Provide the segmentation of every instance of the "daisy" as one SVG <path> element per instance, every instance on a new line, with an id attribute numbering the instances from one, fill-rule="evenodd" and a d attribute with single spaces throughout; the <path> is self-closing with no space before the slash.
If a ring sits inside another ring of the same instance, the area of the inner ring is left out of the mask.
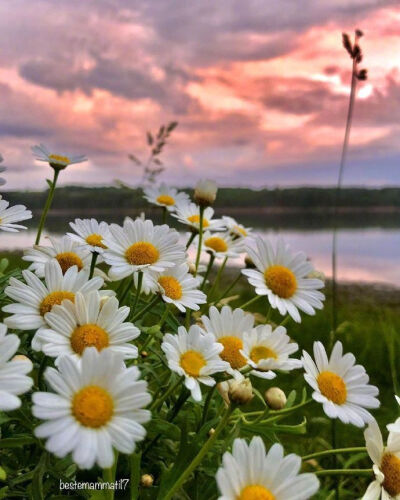
<path id="1" fill-rule="evenodd" d="M 33 271 L 39 278 L 43 278 L 45 274 L 45 264 L 51 260 L 56 258 L 64 274 L 71 266 L 76 266 L 78 270 L 89 269 L 91 260 L 90 253 L 87 249 L 79 245 L 68 236 L 64 236 L 58 239 L 48 236 L 51 246 L 34 245 L 34 247 L 26 250 L 22 259 L 31 263 L 29 269 Z"/>
<path id="2" fill-rule="evenodd" d="M 244 345 L 243 340 L 244 334 L 252 329 L 254 324 L 254 316 L 238 308 L 233 310 L 228 306 L 224 306 L 220 311 L 213 305 L 209 310 L 209 317 L 203 315 L 201 318 L 206 332 L 213 335 L 215 342 L 222 344 L 223 348 L 219 354 L 221 359 L 228 363 L 230 367 L 229 372 L 237 376 L 239 370 L 247 365 L 247 360 L 242 353 Z"/>
<path id="3" fill-rule="evenodd" d="M 32 218 L 32 212 L 26 209 L 25 205 L 16 205 L 9 208 L 9 202 L 3 199 L 0 194 L 0 230 L 11 232 L 17 232 L 21 229 L 26 229 L 26 227 L 15 223 Z"/>
<path id="4" fill-rule="evenodd" d="M 137 347 L 129 343 L 140 335 L 140 331 L 132 323 L 124 322 L 130 311 L 129 307 L 119 307 L 118 300 L 114 297 L 107 298 L 103 303 L 97 290 L 84 295 L 80 292 L 76 292 L 74 302 L 65 299 L 61 305 L 55 305 L 50 312 L 46 313 L 45 318 L 48 327 L 43 327 L 36 332 L 34 339 L 33 346 L 38 346 L 47 356 L 58 357 L 65 354 L 69 354 L 78 359 L 82 356 L 87 347 L 95 347 L 99 352 L 105 348 L 123 355 L 125 359 L 137 358 Z"/>
<path id="5" fill-rule="evenodd" d="M 162 207 L 167 208 L 168 211 L 174 211 L 178 203 L 185 202 L 189 201 L 189 196 L 183 192 L 179 192 L 174 188 L 168 186 L 164 183 L 157 187 L 150 186 L 143 189 L 144 193 L 144 198 L 149 202 L 158 206 Z"/>
<path id="6" fill-rule="evenodd" d="M 397 433 L 390 432 L 388 437 L 387 446 L 384 446 L 381 432 L 376 421 L 373 419 L 364 432 L 365 441 L 368 453 L 373 463 L 373 470 L 375 475 L 375 479 L 369 486 L 363 497 L 363 500 L 396 500 L 400 499 L 400 439 Z"/>
<path id="7" fill-rule="evenodd" d="M 104 282 L 99 276 L 88 280 L 88 270 L 79 271 L 76 266 L 70 267 L 64 275 L 57 260 L 53 259 L 47 262 L 44 267 L 44 283 L 33 273 L 28 270 L 23 270 L 22 275 L 26 283 L 11 276 L 9 283 L 5 290 L 5 294 L 16 302 L 3 307 L 2 311 L 13 314 L 4 320 L 9 328 L 24 330 L 34 330 L 47 325 L 44 318 L 46 313 L 51 311 L 54 305 L 60 305 L 65 298 L 73 302 L 78 291 L 84 294 L 100 289 Z"/>
<path id="8" fill-rule="evenodd" d="M 266 454 L 264 443 L 260 437 L 254 437 L 248 445 L 244 439 L 234 439 L 232 453 L 225 452 L 223 456 L 223 464 L 218 470 L 216 476 L 217 484 L 221 494 L 218 500 L 306 500 L 310 498 L 318 491 L 319 481 L 313 473 L 299 473 L 301 466 L 301 458 L 294 454 L 290 454 L 285 457 L 283 447 L 279 444 L 274 444 Z"/>
<path id="9" fill-rule="evenodd" d="M 180 375 L 185 377 L 185 385 L 191 392 L 192 397 L 196 401 L 201 401 L 201 394 L 200 383 L 210 386 L 215 385 L 215 381 L 210 375 L 219 372 L 226 371 L 229 365 L 220 359 L 219 354 L 224 347 L 220 344 L 216 343 L 213 335 L 203 333 L 198 325 L 192 325 L 188 332 L 184 326 L 179 327 L 177 335 L 166 334 L 161 347 L 167 357 L 169 368 Z"/>
<path id="10" fill-rule="evenodd" d="M 186 312 L 186 308 L 194 310 L 199 310 L 199 304 L 204 304 L 207 300 L 206 295 L 201 291 L 197 289 L 199 285 L 200 281 L 196 276 L 196 278 L 191 275 L 187 264 L 184 263 L 168 269 L 160 273 L 146 273 L 145 278 L 148 288 L 155 293 L 159 292 L 165 302 L 173 304 L 182 312 Z"/>
<path id="11" fill-rule="evenodd" d="M 233 218 L 228 216 L 224 216 L 223 215 L 222 220 L 225 225 L 230 233 L 235 237 L 244 238 L 250 235 L 252 228 L 247 228 L 241 224 L 240 224 Z"/>
<path id="12" fill-rule="evenodd" d="M 71 164 L 75 164 L 87 161 L 87 158 L 83 155 L 70 155 L 50 152 L 43 144 L 32 146 L 31 149 L 36 160 L 41 161 L 47 162 L 53 168 L 57 170 L 61 170 L 65 168 Z"/>
<path id="13" fill-rule="evenodd" d="M 33 394 L 33 403 L 32 412 L 35 417 L 46 421 L 35 429 L 35 436 L 47 439 L 45 446 L 48 451 L 61 458 L 71 453 L 73 461 L 81 468 L 90 469 L 96 463 L 103 468 L 110 468 L 114 461 L 113 448 L 123 453 L 133 454 L 137 442 L 144 439 L 146 431 L 142 425 L 150 420 L 151 413 L 143 408 L 150 403 L 151 397 L 147 390 L 147 382 L 139 379 L 140 373 L 136 366 L 126 368 L 121 356 L 109 350 L 98 352 L 92 347 L 85 351 L 80 364 L 69 356 L 64 356 L 59 360 L 58 369 L 47 368 L 45 372 L 45 380 L 54 392 L 37 392 Z"/>
<path id="14" fill-rule="evenodd" d="M 211 233 L 208 231 L 206 231 L 203 236 L 202 244 L 203 250 L 211 253 L 217 258 L 227 258 L 225 257 L 238 258 L 244 251 L 244 246 L 241 239 L 235 239 L 231 236 L 229 232 L 221 233 Z M 197 243 L 198 246 L 198 240 Z"/>
<path id="15" fill-rule="evenodd" d="M 308 278 L 307 275 L 313 270 L 313 266 L 306 258 L 304 253 L 293 254 L 283 240 L 279 239 L 275 251 L 269 242 L 255 237 L 256 249 L 246 244 L 246 249 L 257 269 L 245 269 L 241 272 L 247 276 L 250 284 L 254 286 L 257 295 L 266 295 L 272 308 L 278 309 L 281 315 L 289 314 L 295 322 L 301 322 L 299 310 L 311 315 L 315 315 L 315 309 L 321 309 L 323 305 L 324 295 L 317 290 L 324 287 L 322 280 Z"/>
<path id="16" fill-rule="evenodd" d="M 198 231 L 200 226 L 200 207 L 194 203 L 190 202 L 182 202 L 177 205 L 176 209 L 176 213 L 172 214 L 175 217 L 182 223 L 190 226 L 193 230 Z M 203 229 L 219 231 L 226 229 L 221 219 L 213 219 L 214 211 L 213 207 L 208 207 L 204 209 L 203 220 Z"/>
<path id="17" fill-rule="evenodd" d="M 126 218 L 122 227 L 116 224 L 110 224 L 110 235 L 104 241 L 107 248 L 103 254 L 104 261 L 111 266 L 110 274 L 117 279 L 121 279 L 141 270 L 160 272 L 184 261 L 186 257 L 185 248 L 178 243 L 179 235 L 177 231 L 170 228 L 166 225 L 156 226 L 149 220 L 143 220 L 139 218 L 134 221 L 130 218 Z"/>
<path id="18" fill-rule="evenodd" d="M 298 344 L 291 341 L 290 337 L 287 335 L 285 327 L 279 326 L 273 330 L 271 325 L 267 324 L 265 325 L 260 325 L 245 333 L 242 352 L 246 358 L 249 365 L 256 369 L 252 374 L 264 378 L 274 378 L 275 374 L 272 370 L 279 370 L 288 371 L 302 367 L 302 361 L 288 357 L 298 350 Z"/>
<path id="19" fill-rule="evenodd" d="M 7 334 L 7 326 L 0 323 L 0 410 L 5 411 L 15 410 L 21 406 L 21 399 L 16 396 L 26 393 L 31 387 L 34 381 L 27 375 L 32 369 L 32 362 L 28 359 L 11 359 L 15 354 L 19 346 L 20 341 L 16 335 L 12 334 Z"/>
<path id="20" fill-rule="evenodd" d="M 355 356 L 350 353 L 343 354 L 342 344 L 338 341 L 333 348 L 329 361 L 324 347 L 321 342 L 314 342 L 314 362 L 309 354 L 303 350 L 302 360 L 305 371 L 304 377 L 307 382 L 314 390 L 312 396 L 314 400 L 323 404 L 324 412 L 331 418 L 338 418 L 344 423 L 351 423 L 358 427 L 362 427 L 373 420 L 372 416 L 366 409 L 378 408 L 380 404 L 376 397 L 379 392 L 377 387 L 368 384 L 369 378 L 363 366 L 355 364 Z"/>
<path id="21" fill-rule="evenodd" d="M 93 219 L 75 219 L 75 221 L 70 223 L 71 228 L 74 230 L 76 234 L 72 233 L 66 233 L 70 238 L 78 243 L 92 252 L 96 252 L 100 254 L 107 248 L 102 239 L 109 235 L 108 224 L 103 221 L 99 223 L 96 219 L 92 218 Z"/>

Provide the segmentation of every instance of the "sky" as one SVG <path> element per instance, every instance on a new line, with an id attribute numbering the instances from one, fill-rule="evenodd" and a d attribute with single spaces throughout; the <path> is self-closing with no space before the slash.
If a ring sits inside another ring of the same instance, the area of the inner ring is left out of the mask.
<path id="1" fill-rule="evenodd" d="M 0 6 L 0 151 L 8 167 L 6 189 L 43 189 L 50 172 L 47 166 L 34 161 L 30 151 L 32 145 L 42 143 L 56 153 L 87 154 L 88 162 L 68 167 L 59 177 L 62 184 L 113 184 L 117 178 L 133 186 L 140 182 L 141 172 L 128 158 L 130 152 L 143 159 L 147 157 L 145 133 L 173 120 L 180 122 L 162 156 L 167 169 L 160 180 L 179 186 L 192 186 L 199 178 L 210 177 L 223 186 L 265 186 L 328 185 L 336 182 L 348 102 L 351 61 L 341 44 L 341 33 L 362 29 L 363 67 L 368 68 L 368 80 L 359 84 L 348 160 L 344 181 L 347 185 L 400 185 L 400 5 L 398 0 L 279 0 L 197 0 L 1 0 Z"/>

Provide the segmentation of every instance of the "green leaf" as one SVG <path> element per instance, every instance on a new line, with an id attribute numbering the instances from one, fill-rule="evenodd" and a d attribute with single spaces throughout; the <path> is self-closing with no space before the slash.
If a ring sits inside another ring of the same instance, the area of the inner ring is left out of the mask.
<path id="1" fill-rule="evenodd" d="M 26 445 L 30 445 L 36 443 L 36 439 L 34 437 L 26 435 L 27 436 L 17 436 L 19 437 L 1 439 L 0 442 L 0 448 L 18 448 L 22 447 Z"/>
<path id="2" fill-rule="evenodd" d="M 155 434 L 153 435 L 161 434 L 175 441 L 179 441 L 181 436 L 181 432 L 180 428 L 176 425 L 170 422 L 160 419 L 156 418 L 151 420 L 151 427 L 149 430 L 149 435 Z"/>
<path id="3" fill-rule="evenodd" d="M 32 495 L 35 500 L 44 500 L 43 489 L 43 476 L 46 470 L 47 452 L 43 452 L 43 453 L 36 468 L 35 469 L 32 481 Z"/>

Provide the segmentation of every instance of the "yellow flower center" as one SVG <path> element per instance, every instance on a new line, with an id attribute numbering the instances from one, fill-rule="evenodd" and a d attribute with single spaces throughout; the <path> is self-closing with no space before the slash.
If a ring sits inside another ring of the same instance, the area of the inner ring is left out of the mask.
<path id="1" fill-rule="evenodd" d="M 161 204 L 168 206 L 174 205 L 175 203 L 175 202 L 174 198 L 168 195 L 160 195 L 157 199 L 156 201 Z"/>
<path id="2" fill-rule="evenodd" d="M 75 296 L 74 292 L 66 291 L 55 291 L 46 296 L 42 301 L 39 307 L 40 314 L 43 316 L 47 313 L 51 311 L 54 305 L 60 305 L 65 298 L 73 302 L 74 302 Z"/>
<path id="3" fill-rule="evenodd" d="M 380 468 L 384 475 L 385 476 L 383 484 L 384 489 L 392 496 L 397 496 L 400 492 L 400 459 L 393 454 L 389 453 L 385 453 L 382 459 L 381 466 Z"/>
<path id="4" fill-rule="evenodd" d="M 131 245 L 125 252 L 126 259 L 130 264 L 135 265 L 147 265 L 155 263 L 159 257 L 159 252 L 156 247 L 152 244 L 148 242 L 141 241 Z"/>
<path id="5" fill-rule="evenodd" d="M 271 349 L 267 347 L 260 345 L 261 346 L 256 346 L 251 350 L 250 357 L 254 363 L 258 363 L 261 360 L 270 358 L 277 359 L 277 354 Z"/>
<path id="6" fill-rule="evenodd" d="M 217 341 L 222 344 L 224 348 L 220 354 L 220 356 L 223 360 L 228 362 L 232 368 L 237 369 L 241 368 L 247 364 L 246 360 L 240 351 L 243 347 L 243 343 L 241 339 L 237 337 L 233 336 L 225 336 L 218 339 Z"/>
<path id="7" fill-rule="evenodd" d="M 62 164 L 66 164 L 66 165 L 70 164 L 70 159 L 69 157 L 55 154 L 51 154 L 50 153 L 49 158 L 51 160 L 51 164 L 52 162 Z"/>
<path id="8" fill-rule="evenodd" d="M 261 485 L 256 484 L 254 485 L 246 486 L 241 492 L 237 499 L 238 500 L 275 500 L 275 497 L 268 489 Z"/>
<path id="9" fill-rule="evenodd" d="M 86 241 L 89 245 L 94 246 L 96 246 L 104 249 L 108 248 L 103 244 L 102 240 L 102 236 L 100 234 L 94 233 L 90 235 L 89 235 L 86 237 Z"/>
<path id="10" fill-rule="evenodd" d="M 318 375 L 317 380 L 318 385 L 321 392 L 326 398 L 330 400 L 336 404 L 341 405 L 346 402 L 347 392 L 346 384 L 340 376 L 332 372 L 328 371 L 323 371 Z"/>
<path id="11" fill-rule="evenodd" d="M 102 388 L 95 385 L 92 385 L 85 387 L 76 393 L 72 401 L 72 413 L 77 420 L 86 427 L 97 428 L 101 427 L 109 421 L 113 415 L 114 409 L 113 399 L 107 391 Z"/>
<path id="12" fill-rule="evenodd" d="M 179 300 L 182 296 L 182 289 L 181 285 L 177 279 L 171 276 L 161 276 L 158 281 L 164 290 L 164 294 L 168 297 L 174 300 Z"/>
<path id="13" fill-rule="evenodd" d="M 195 224 L 199 224 L 200 222 L 200 216 L 197 214 L 190 216 L 186 219 L 190 222 Z M 203 216 L 203 228 L 207 228 L 209 225 L 209 221 L 205 218 Z"/>
<path id="14" fill-rule="evenodd" d="M 237 232 L 239 232 L 242 236 L 246 237 L 247 235 L 247 231 L 243 228 L 237 225 L 232 228 Z"/>
<path id="15" fill-rule="evenodd" d="M 180 360 L 180 364 L 183 369 L 187 375 L 194 377 L 198 377 L 202 368 L 206 365 L 206 361 L 201 353 L 193 350 L 189 350 L 181 355 Z"/>
<path id="16" fill-rule="evenodd" d="M 86 347 L 96 347 L 98 351 L 100 351 L 109 345 L 109 338 L 107 332 L 97 325 L 89 323 L 88 324 L 77 326 L 73 332 L 70 340 L 72 349 L 78 354 L 81 355 Z"/>
<path id="17" fill-rule="evenodd" d="M 216 236 L 213 236 L 205 240 L 205 245 L 210 248 L 217 252 L 226 252 L 228 248 L 228 246 L 224 239 Z"/>
<path id="18" fill-rule="evenodd" d="M 281 298 L 289 298 L 293 296 L 296 291 L 297 287 L 297 281 L 295 276 L 293 272 L 289 269 L 283 266 L 279 265 L 273 265 L 268 268 L 264 273 L 265 280 L 266 284 L 271 291 L 275 294 Z"/>
<path id="19" fill-rule="evenodd" d="M 77 269 L 80 270 L 83 268 L 83 264 L 82 260 L 76 253 L 72 252 L 63 252 L 56 255 L 56 258 L 59 263 L 62 270 L 63 274 L 65 274 L 67 270 L 71 267 L 75 265 L 79 268 Z"/>

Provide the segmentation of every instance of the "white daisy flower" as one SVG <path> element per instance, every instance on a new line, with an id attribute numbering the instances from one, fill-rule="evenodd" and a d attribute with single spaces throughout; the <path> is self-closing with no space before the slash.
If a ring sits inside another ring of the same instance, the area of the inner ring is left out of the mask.
<path id="1" fill-rule="evenodd" d="M 26 284 L 11 276 L 9 283 L 5 290 L 5 294 L 17 302 L 3 307 L 2 311 L 13 314 L 4 320 L 9 328 L 24 330 L 34 330 L 47 325 L 44 318 L 46 313 L 51 311 L 54 305 L 60 305 L 63 300 L 67 299 L 73 302 L 77 292 L 85 294 L 95 290 L 100 290 L 104 283 L 103 279 L 96 277 L 88 281 L 88 271 L 84 270 L 80 271 L 74 266 L 69 268 L 64 275 L 57 260 L 53 259 L 45 264 L 44 283 L 34 274 L 28 270 L 23 270 L 22 274 Z"/>
<path id="2" fill-rule="evenodd" d="M 223 259 L 227 257 L 238 258 L 244 251 L 244 245 L 241 239 L 234 239 L 229 232 L 219 233 L 211 233 L 207 231 L 203 234 L 202 245 L 202 250 L 212 253 L 217 259 Z M 198 236 L 195 243 L 198 248 Z"/>
<path id="3" fill-rule="evenodd" d="M 28 359 L 11 359 L 15 354 L 19 346 L 20 342 L 19 338 L 13 334 L 7 334 L 7 326 L 0 323 L 0 410 L 5 411 L 15 410 L 21 406 L 21 401 L 18 396 L 27 392 L 32 386 L 33 382 L 32 378 L 26 375 L 32 370 L 32 362 Z"/>
<path id="4" fill-rule="evenodd" d="M 190 226 L 193 230 L 198 231 L 200 226 L 200 207 L 194 203 L 190 202 L 180 202 L 176 208 L 176 213 L 172 214 L 175 217 L 182 223 Z M 225 226 L 221 219 L 213 219 L 214 210 L 211 206 L 204 209 L 203 220 L 203 229 L 213 231 L 221 231 L 225 229 Z"/>
<path id="5" fill-rule="evenodd" d="M 71 266 L 76 266 L 78 270 L 90 269 L 91 255 L 88 249 L 84 248 L 74 241 L 68 235 L 58 239 L 48 236 L 51 246 L 34 245 L 33 248 L 25 250 L 23 260 L 31 262 L 29 269 L 33 271 L 40 278 L 45 277 L 45 264 L 51 260 L 56 258 L 64 274 Z"/>
<path id="6" fill-rule="evenodd" d="M 87 161 L 87 158 L 83 155 L 73 155 L 63 154 L 51 152 L 42 144 L 33 146 L 31 149 L 36 160 L 41 161 L 47 162 L 52 168 L 60 170 L 66 168 L 68 165 L 75 164 Z"/>
<path id="7" fill-rule="evenodd" d="M 246 249 L 257 269 L 245 269 L 241 272 L 247 276 L 250 284 L 254 286 L 257 295 L 266 295 L 272 308 L 278 309 L 281 315 L 289 314 L 295 322 L 301 322 L 299 310 L 311 315 L 315 315 L 315 309 L 321 309 L 323 305 L 324 295 L 318 290 L 325 285 L 321 280 L 308 278 L 307 275 L 313 270 L 313 266 L 306 258 L 305 254 L 301 252 L 293 254 L 283 240 L 279 239 L 275 251 L 269 242 L 259 237 L 255 239 L 256 249 L 246 244 Z"/>
<path id="8" fill-rule="evenodd" d="M 310 498 L 318 491 L 319 481 L 313 473 L 299 473 L 301 466 L 301 458 L 294 454 L 290 454 L 285 457 L 283 447 L 279 444 L 274 444 L 266 454 L 265 445 L 259 436 L 253 438 L 248 445 L 244 439 L 234 439 L 232 453 L 225 452 L 223 456 L 223 465 L 217 470 L 216 479 L 221 495 L 218 500 L 306 500 Z"/>
<path id="9" fill-rule="evenodd" d="M 136 366 L 126 368 L 121 357 L 109 350 L 98 352 L 93 347 L 85 350 L 80 364 L 68 355 L 59 359 L 58 369 L 47 368 L 45 372 L 45 380 L 54 392 L 37 392 L 33 394 L 33 403 L 32 412 L 35 417 L 46 421 L 35 429 L 35 436 L 47 439 L 45 446 L 48 451 L 61 458 L 71 453 L 73 461 L 81 468 L 90 469 L 96 464 L 103 468 L 110 468 L 114 461 L 113 448 L 123 453 L 130 454 L 134 452 L 136 443 L 144 439 L 146 431 L 142 425 L 150 420 L 152 414 L 143 408 L 150 403 L 151 397 L 147 390 L 147 382 L 139 379 L 140 373 Z"/>
<path id="10" fill-rule="evenodd" d="M 220 311 L 213 305 L 209 310 L 209 317 L 203 315 L 201 318 L 206 332 L 213 335 L 216 342 L 222 344 L 223 348 L 219 355 L 221 359 L 229 363 L 229 373 L 239 376 L 239 370 L 247 365 L 247 360 L 242 353 L 244 346 L 243 338 L 245 333 L 251 330 L 254 324 L 254 316 L 238 308 L 233 310 L 228 306 L 224 306 Z"/>
<path id="11" fill-rule="evenodd" d="M 252 228 L 247 228 L 241 224 L 237 222 L 234 218 L 227 216 L 223 216 L 222 219 L 223 223 L 224 223 L 228 230 L 233 236 L 243 238 L 247 237 L 251 234 Z"/>
<path id="12" fill-rule="evenodd" d="M 109 235 L 108 224 L 103 221 L 99 223 L 96 219 L 92 218 L 93 219 L 75 219 L 75 221 L 69 223 L 71 227 L 75 232 L 77 234 L 71 233 L 66 233 L 70 238 L 78 243 L 92 252 L 102 253 L 106 247 L 102 239 Z"/>
<path id="13" fill-rule="evenodd" d="M 275 377 L 274 370 L 279 370 L 288 371 L 302 367 L 302 361 L 288 357 L 298 350 L 298 344 L 291 341 L 290 337 L 287 335 L 285 327 L 279 326 L 273 330 L 271 325 L 268 324 L 264 325 L 260 325 L 245 333 L 242 352 L 248 361 L 248 364 L 257 370 L 251 374 L 264 378 L 270 379 Z"/>
<path id="14" fill-rule="evenodd" d="M 167 357 L 169 368 L 180 375 L 185 377 L 185 385 L 191 392 L 192 397 L 196 401 L 201 401 L 201 394 L 200 383 L 210 386 L 215 385 L 215 380 L 210 376 L 215 373 L 226 371 L 229 365 L 220 359 L 219 354 L 224 347 L 217 343 L 213 335 L 209 334 L 204 334 L 197 325 L 192 325 L 188 332 L 184 326 L 179 327 L 177 335 L 166 334 L 161 347 Z"/>
<path id="15" fill-rule="evenodd" d="M 163 182 L 160 186 L 148 186 L 143 189 L 144 194 L 144 198 L 149 202 L 155 205 L 166 208 L 170 211 L 174 211 L 178 203 L 185 202 L 189 200 L 189 196 L 183 192 L 178 192 L 177 189 L 168 186 Z"/>
<path id="16" fill-rule="evenodd" d="M 373 420 L 372 416 L 366 409 L 378 408 L 380 404 L 376 397 L 379 392 L 378 388 L 369 384 L 369 378 L 363 366 L 355 364 L 355 356 L 350 353 L 343 354 L 342 344 L 338 341 L 334 346 L 329 361 L 324 347 L 321 342 L 314 342 L 314 361 L 308 353 L 303 351 L 302 361 L 305 371 L 304 377 L 307 382 L 314 390 L 312 395 L 313 399 L 322 404 L 325 413 L 331 418 L 338 418 L 344 423 L 350 423 L 358 427 L 362 427 Z"/>
<path id="17" fill-rule="evenodd" d="M 362 499 L 365 500 L 396 500 L 400 499 L 400 435 L 397 433 L 390 432 L 388 437 L 387 446 L 384 446 L 381 432 L 376 421 L 373 419 L 364 432 L 367 450 L 370 457 L 373 463 L 373 470 L 375 475 L 375 479 L 369 486 Z M 399 419 L 393 425 L 398 425 Z"/>
<path id="18" fill-rule="evenodd" d="M 122 227 L 116 224 L 110 224 L 110 234 L 104 241 L 107 248 L 103 254 L 104 261 L 111 266 L 110 274 L 115 278 L 121 279 L 141 270 L 160 272 L 184 261 L 186 257 L 186 252 L 184 247 L 178 243 L 179 235 L 177 231 L 170 228 L 166 225 L 154 226 L 152 221 L 139 219 L 134 220 L 126 218 Z"/>
<path id="19" fill-rule="evenodd" d="M 201 291 L 197 289 L 201 280 L 192 276 L 189 272 L 188 264 L 184 263 L 168 269 L 160 273 L 146 273 L 143 279 L 147 281 L 146 286 L 154 293 L 159 292 L 165 302 L 173 304 L 182 312 L 186 312 L 186 308 L 194 310 L 199 310 L 199 304 L 204 304 L 207 300 L 207 296 Z"/>
<path id="20" fill-rule="evenodd" d="M 26 209 L 25 205 L 17 205 L 9 207 L 9 202 L 3 199 L 0 194 L 0 230 L 8 232 L 17 232 L 21 229 L 26 229 L 26 227 L 15 223 L 32 218 L 32 212 Z"/>
<path id="21" fill-rule="evenodd" d="M 114 297 L 109 297 L 103 303 L 97 290 L 84 295 L 80 292 L 76 292 L 74 302 L 65 299 L 61 305 L 56 305 L 45 316 L 46 323 L 50 326 L 41 328 L 35 334 L 33 346 L 38 346 L 47 356 L 56 357 L 68 354 L 78 359 L 82 356 L 87 347 L 95 347 L 99 352 L 105 348 L 123 355 L 125 359 L 136 358 L 138 353 L 137 347 L 129 343 L 140 335 L 140 331 L 132 323 L 124 322 L 131 310 L 126 306 L 119 308 L 118 300 Z"/>

